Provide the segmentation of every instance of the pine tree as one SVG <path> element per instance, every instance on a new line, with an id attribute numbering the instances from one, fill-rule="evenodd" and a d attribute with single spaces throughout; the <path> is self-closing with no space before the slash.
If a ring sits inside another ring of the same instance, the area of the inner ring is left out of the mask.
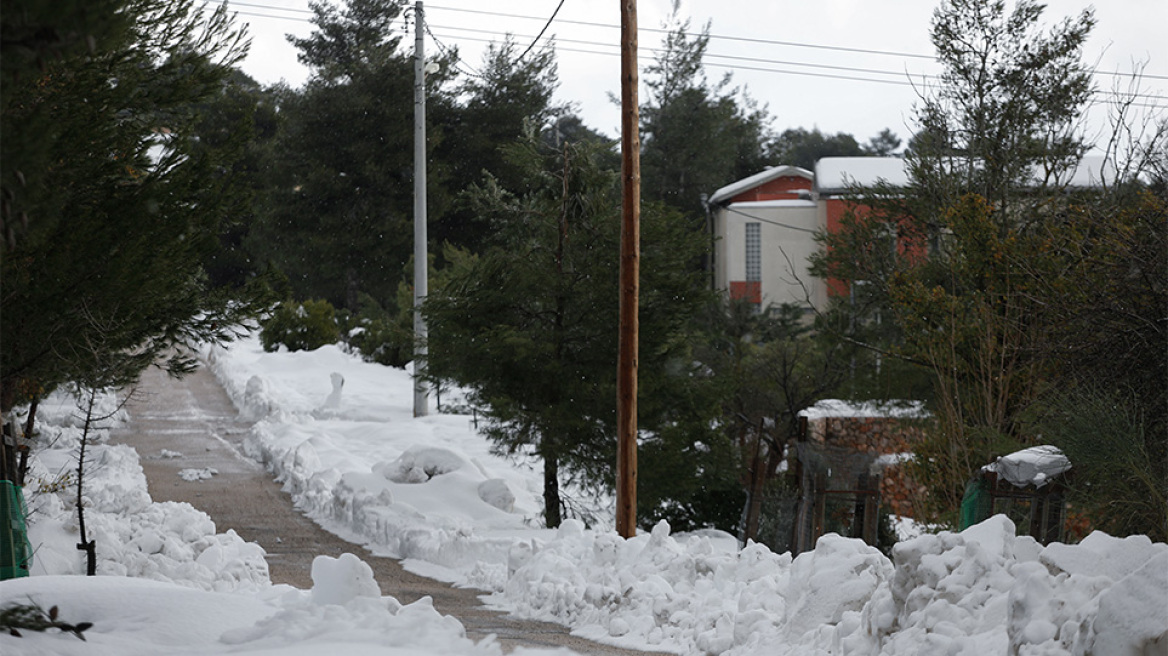
<path id="1" fill-rule="evenodd" d="M 586 144 L 566 145 L 555 151 L 542 149 L 533 138 L 512 150 L 529 183 L 520 195 L 501 188 L 492 177 L 474 190 L 472 200 L 477 211 L 491 221 L 491 237 L 479 256 L 462 260 L 440 293 L 432 293 L 423 308 L 431 333 L 430 374 L 469 386 L 489 419 L 486 432 L 501 452 L 534 455 L 544 462 L 545 518 L 548 526 L 557 526 L 562 518 L 560 484 L 570 479 L 589 487 L 613 485 L 615 458 L 615 364 L 617 359 L 619 222 L 619 189 L 615 172 L 598 167 L 598 153 Z M 676 214 L 648 204 L 642 214 L 643 251 L 641 304 L 640 417 L 644 430 L 688 420 L 685 388 L 693 382 L 687 332 L 691 318 L 706 298 L 700 277 L 685 266 L 701 252 L 704 239 L 678 227 Z"/>
<path id="2" fill-rule="evenodd" d="M 551 127 L 552 122 L 566 110 L 551 99 L 558 83 L 554 52 L 551 48 L 529 52 L 520 60 L 521 52 L 513 40 L 507 38 L 502 44 L 489 44 L 479 68 L 469 72 L 458 93 L 465 99 L 460 105 L 435 116 L 444 132 L 454 137 L 443 140 L 435 152 L 435 157 L 445 163 L 449 187 L 457 193 L 481 181 L 488 171 L 506 189 L 520 191 L 526 183 L 517 168 L 508 162 L 504 154 L 507 147 L 523 139 L 528 130 L 539 132 Z M 464 203 L 456 203 L 434 225 L 433 240 L 473 249 L 484 238 L 487 227 Z"/>
<path id="3" fill-rule="evenodd" d="M 357 309 L 359 295 L 366 293 L 383 305 L 392 303 L 413 243 L 413 121 L 414 69 L 412 56 L 400 50 L 403 32 L 402 3 L 389 0 L 350 0 L 340 9 L 324 3 L 313 3 L 315 31 L 304 39 L 291 38 L 302 62 L 312 67 L 313 76 L 301 91 L 284 90 L 280 100 L 281 130 L 273 146 L 271 178 L 260 215 L 249 239 L 249 247 L 286 274 L 297 298 L 323 298 L 339 308 Z M 438 73 L 428 76 L 428 112 L 439 117 L 452 101 L 442 86 L 453 69 L 448 60 Z M 430 164 L 427 193 L 431 220 L 439 219 L 448 203 L 442 166 Z M 443 140 L 439 122 L 430 122 L 426 135 L 431 154 Z"/>
<path id="4" fill-rule="evenodd" d="M 737 89 L 729 88 L 731 79 L 729 75 L 713 85 L 706 78 L 702 63 L 709 39 L 709 23 L 697 34 L 690 34 L 690 21 L 677 21 L 676 5 L 662 54 L 646 68 L 647 103 L 641 105 L 642 169 L 643 198 L 665 202 L 692 219 L 692 225 L 705 226 L 705 215 L 700 196 L 726 184 L 762 170 L 765 160 L 763 148 L 768 138 L 765 111 Z"/>
<path id="5" fill-rule="evenodd" d="M 0 354 L 0 410 L 7 413 L 13 405 L 73 380 L 99 387 L 125 384 L 165 354 L 167 368 L 178 374 L 195 365 L 188 349 L 201 340 L 230 340 L 239 324 L 258 309 L 237 293 L 226 293 L 208 285 L 201 265 L 214 249 L 219 224 L 229 210 L 232 180 L 219 172 L 234 156 L 235 148 L 199 148 L 195 127 L 199 103 L 220 90 L 232 64 L 243 54 L 243 40 L 222 8 L 205 16 L 188 0 L 136 0 L 123 6 L 129 26 L 101 52 L 63 56 L 48 62 L 39 77 L 27 77 L 7 93 L 3 116 L 4 139 L 33 125 L 55 124 L 36 145 L 48 163 L 24 189 L 21 201 L 31 218 L 27 234 L 4 249 Z"/>

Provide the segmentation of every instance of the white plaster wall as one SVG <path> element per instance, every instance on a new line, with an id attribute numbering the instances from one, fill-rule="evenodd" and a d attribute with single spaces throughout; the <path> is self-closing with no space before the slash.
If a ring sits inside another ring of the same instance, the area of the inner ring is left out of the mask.
<path id="1" fill-rule="evenodd" d="M 718 209 L 716 219 L 715 266 L 715 285 L 722 290 L 728 290 L 730 281 L 745 281 L 745 224 L 752 222 L 759 222 L 762 250 L 762 284 L 763 304 L 793 303 L 806 306 L 809 294 L 813 306 L 821 307 L 826 295 L 824 282 L 812 277 L 808 271 L 808 258 L 819 248 L 811 231 L 820 229 L 821 216 L 816 203 L 809 201 L 789 201 L 782 203 L 737 203 L 730 207 L 752 216 L 748 216 L 722 208 Z"/>

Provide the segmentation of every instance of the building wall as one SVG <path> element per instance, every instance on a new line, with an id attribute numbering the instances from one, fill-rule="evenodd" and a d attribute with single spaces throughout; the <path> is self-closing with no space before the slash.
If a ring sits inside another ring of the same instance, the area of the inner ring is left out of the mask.
<path id="1" fill-rule="evenodd" d="M 727 208 L 719 208 L 716 215 L 717 239 L 715 246 L 715 283 L 718 289 L 729 290 L 743 287 L 735 283 L 748 283 L 746 267 L 746 226 L 750 223 L 758 223 L 761 242 L 761 305 L 788 303 L 806 305 L 809 292 L 812 304 L 818 307 L 825 298 L 822 282 L 808 273 L 809 258 L 818 248 L 813 232 L 819 229 L 817 204 L 808 200 L 785 200 L 781 201 L 744 202 L 733 203 Z"/>
<path id="2" fill-rule="evenodd" d="M 917 443 L 923 438 L 923 427 L 917 423 L 885 417 L 822 417 L 808 420 L 806 440 L 853 454 L 866 454 L 876 461 L 880 476 L 880 506 L 894 514 L 909 517 L 914 517 L 914 500 L 921 498 L 928 490 L 909 476 L 904 465 L 895 461 L 897 456 L 905 457 L 913 452 Z"/>
<path id="3" fill-rule="evenodd" d="M 773 200 L 793 200 L 799 198 L 796 190 L 805 190 L 809 191 L 812 187 L 812 179 L 800 176 L 782 176 L 739 194 L 733 197 L 730 202 L 734 203 Z"/>

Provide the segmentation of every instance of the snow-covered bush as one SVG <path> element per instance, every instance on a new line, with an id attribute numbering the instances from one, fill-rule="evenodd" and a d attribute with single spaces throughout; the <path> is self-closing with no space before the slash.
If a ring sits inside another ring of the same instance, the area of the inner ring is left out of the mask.
<path id="1" fill-rule="evenodd" d="M 310 350 L 339 341 L 340 335 L 333 306 L 325 300 L 309 300 L 302 303 L 286 302 L 277 307 L 273 315 L 262 323 L 261 342 L 265 351 L 274 352 L 283 344 L 289 351 Z"/>

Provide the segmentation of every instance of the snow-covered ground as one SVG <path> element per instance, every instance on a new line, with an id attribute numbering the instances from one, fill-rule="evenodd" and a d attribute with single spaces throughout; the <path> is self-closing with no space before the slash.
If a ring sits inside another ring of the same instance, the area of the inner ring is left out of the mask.
<path id="1" fill-rule="evenodd" d="M 1139 536 L 1119 539 L 1096 532 L 1078 545 L 1041 545 L 1020 536 L 1001 515 L 961 533 L 926 534 L 898 544 L 891 560 L 857 540 L 825 535 L 814 550 L 793 559 L 754 544 L 742 548 L 725 533 L 672 534 L 665 523 L 631 540 L 571 519 L 555 532 L 539 528 L 541 472 L 532 464 L 494 457 L 466 414 L 412 418 L 411 380 L 405 372 L 362 362 L 332 346 L 309 352 L 264 354 L 255 339 L 209 354 L 210 365 L 242 412 L 258 421 L 245 443 L 251 456 L 266 463 L 303 510 L 332 531 L 381 553 L 402 557 L 413 571 L 487 591 L 490 603 L 520 615 L 566 623 L 579 635 L 616 644 L 689 654 L 1117 654 L 1159 654 L 1168 650 L 1168 546 Z M 498 644 L 466 640 L 457 621 L 441 617 L 425 601 L 403 607 L 390 597 L 379 597 L 362 562 L 355 558 L 317 559 L 313 591 L 269 584 L 261 550 L 229 532 L 218 535 L 205 515 L 183 504 L 151 504 L 134 453 L 126 448 L 101 446 L 93 452 L 103 463 L 88 494 L 87 524 L 104 548 L 97 578 L 81 578 L 75 519 L 54 493 L 28 493 L 35 517 L 29 532 L 38 551 L 33 578 L 0 583 L 0 606 L 21 600 L 60 606 L 63 622 L 92 621 L 88 644 L 62 633 L 0 636 L 0 653 L 317 653 L 332 646 L 356 654 L 496 654 Z M 46 433 L 60 435 L 37 464 L 34 480 L 49 482 L 66 469 L 76 427 L 58 427 L 67 410 L 42 414 Z"/>

